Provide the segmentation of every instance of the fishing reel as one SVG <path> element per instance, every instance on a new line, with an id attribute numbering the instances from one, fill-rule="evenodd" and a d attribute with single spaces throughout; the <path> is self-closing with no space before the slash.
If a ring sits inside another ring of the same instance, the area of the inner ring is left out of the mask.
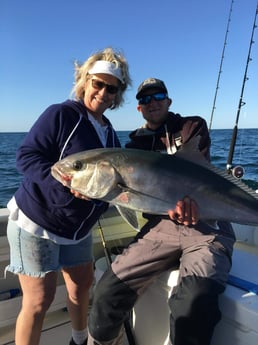
<path id="1" fill-rule="evenodd" d="M 227 169 L 229 174 L 230 174 L 234 177 L 238 179 L 241 179 L 244 175 L 245 172 L 243 167 L 239 165 L 238 166 L 232 167 L 228 167 L 228 169 Z"/>

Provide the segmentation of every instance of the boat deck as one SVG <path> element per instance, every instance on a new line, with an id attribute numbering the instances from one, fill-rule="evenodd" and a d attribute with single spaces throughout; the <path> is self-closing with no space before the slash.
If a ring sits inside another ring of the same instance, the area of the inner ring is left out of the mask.
<path id="1" fill-rule="evenodd" d="M 71 333 L 70 322 L 68 314 L 65 308 L 47 314 L 44 324 L 41 338 L 40 345 L 52 345 L 50 339 L 55 338 L 55 344 L 57 345 L 66 344 L 70 338 Z M 10 325 L 1 329 L 0 344 L 3 345 L 14 345 L 14 325 Z"/>
<path id="2" fill-rule="evenodd" d="M 52 345 L 53 343 L 56 345 L 63 345 L 68 344 L 71 337 L 71 323 L 66 308 L 62 308 L 64 309 L 50 313 L 46 316 L 41 335 L 40 345 Z M 1 329 L 0 344 L 3 345 L 15 345 L 14 338 L 14 325 Z M 125 334 L 123 345 L 129 345 Z M 51 340 L 54 339 L 54 341 Z"/>
<path id="3" fill-rule="evenodd" d="M 65 308 L 50 313 L 46 316 L 41 336 L 40 345 L 52 345 L 53 343 L 56 345 L 63 345 L 68 344 L 71 337 L 71 325 L 69 317 L 67 312 Z M 1 345 L 15 345 L 14 338 L 14 325 L 1 329 L 0 342 Z M 125 335 L 123 345 L 128 345 L 127 339 Z"/>

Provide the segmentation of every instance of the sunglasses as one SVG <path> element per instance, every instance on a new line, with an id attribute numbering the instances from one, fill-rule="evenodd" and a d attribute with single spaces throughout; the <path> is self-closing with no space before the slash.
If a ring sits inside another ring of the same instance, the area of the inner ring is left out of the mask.
<path id="1" fill-rule="evenodd" d="M 141 96 L 143 97 L 139 98 L 139 104 L 144 105 L 146 105 L 150 103 L 153 98 L 156 101 L 161 101 L 166 99 L 167 97 L 167 93 L 160 92 L 158 93 L 154 93 L 156 94 Z"/>
<path id="2" fill-rule="evenodd" d="M 110 94 L 115 94 L 119 91 L 119 87 L 115 86 L 116 85 L 111 85 L 96 79 L 91 79 L 92 83 L 92 87 L 97 90 L 103 90 L 101 89 L 106 88 L 107 92 Z"/>

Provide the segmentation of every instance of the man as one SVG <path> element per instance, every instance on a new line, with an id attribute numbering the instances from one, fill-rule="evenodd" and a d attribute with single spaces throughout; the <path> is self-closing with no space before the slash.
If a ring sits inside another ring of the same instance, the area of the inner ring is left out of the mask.
<path id="1" fill-rule="evenodd" d="M 198 220 L 198 205 L 192 200 L 182 195 L 183 199 L 178 201 L 176 209 L 168 211 L 168 216 L 150 215 L 144 215 L 148 220 L 133 242 L 114 262 L 110 270 L 104 274 L 95 291 L 94 300 L 90 315 L 88 344 L 115 345 L 121 344 L 123 322 L 138 298 L 159 274 L 178 265 L 180 274 L 178 284 L 173 291 L 169 303 L 171 313 L 170 322 L 170 340 L 173 345 L 206 345 L 210 343 L 215 326 L 220 319 L 221 315 L 218 305 L 218 296 L 224 291 L 231 266 L 231 259 L 235 237 L 231 226 L 227 223 L 214 221 L 211 225 Z M 205 120 L 197 116 L 186 117 L 170 112 L 169 108 L 172 102 L 168 95 L 167 89 L 163 81 L 153 78 L 149 78 L 140 84 L 136 97 L 138 101 L 137 110 L 142 114 L 147 123 L 142 127 L 130 133 L 130 141 L 125 147 L 147 150 L 159 151 L 163 153 L 174 154 L 182 146 L 194 137 L 200 136 L 199 149 L 206 159 L 210 160 L 210 138 Z"/>

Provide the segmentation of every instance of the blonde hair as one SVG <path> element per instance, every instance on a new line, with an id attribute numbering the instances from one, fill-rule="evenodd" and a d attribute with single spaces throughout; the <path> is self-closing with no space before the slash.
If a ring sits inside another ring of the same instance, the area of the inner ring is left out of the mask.
<path id="1" fill-rule="evenodd" d="M 83 100 L 85 91 L 85 84 L 87 80 L 88 80 L 90 76 L 88 72 L 92 67 L 96 61 L 101 60 L 108 61 L 114 63 L 120 67 L 121 69 L 123 80 L 125 82 L 121 83 L 119 80 L 120 85 L 119 90 L 112 105 L 109 109 L 114 109 L 120 107 L 124 102 L 123 95 L 128 86 L 131 85 L 131 77 L 130 79 L 128 64 L 124 56 L 119 52 L 113 51 L 115 50 L 109 47 L 101 51 L 95 53 L 88 58 L 85 62 L 81 64 L 76 62 L 74 63 L 75 67 L 75 78 L 74 85 L 72 90 L 72 94 L 76 100 Z"/>

